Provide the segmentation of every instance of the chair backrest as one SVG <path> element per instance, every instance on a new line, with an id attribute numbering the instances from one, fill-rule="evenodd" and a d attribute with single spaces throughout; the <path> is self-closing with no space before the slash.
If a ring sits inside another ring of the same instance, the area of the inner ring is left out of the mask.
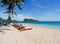
<path id="1" fill-rule="evenodd" d="M 0 21 L 0 25 L 3 25 L 7 23 L 1 22 Z"/>

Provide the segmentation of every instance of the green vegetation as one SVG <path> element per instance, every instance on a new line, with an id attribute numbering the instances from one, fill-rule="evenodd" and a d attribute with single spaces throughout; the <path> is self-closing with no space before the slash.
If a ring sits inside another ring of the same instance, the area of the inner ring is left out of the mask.
<path id="1" fill-rule="evenodd" d="M 23 21 L 11 20 L 12 21 L 9 20 L 9 22 L 17 23 L 24 22 L 40 22 L 40 21 L 32 19 L 24 19 Z M 7 22 L 7 20 L 2 18 L 0 18 L 0 22 Z M 8 18 L 10 19 L 12 18 Z"/>
<path id="2" fill-rule="evenodd" d="M 0 22 L 4 21 L 2 20 L 4 19 L 0 18 Z"/>
<path id="3" fill-rule="evenodd" d="M 7 20 L 7 24 L 10 24 L 11 20 L 11 15 L 15 14 L 16 16 L 16 12 L 14 12 L 15 5 L 16 6 L 21 10 L 22 10 L 21 6 L 24 2 L 24 0 L 2 0 L 1 2 L 1 6 L 5 6 L 6 4 L 7 10 L 7 11 L 3 13 L 8 13 L 9 15 Z M 7 8 L 7 6 L 8 6 L 8 7 Z"/>
<path id="4" fill-rule="evenodd" d="M 30 19 L 24 19 L 23 23 L 24 22 L 40 22 L 38 20 Z"/>
<path id="5" fill-rule="evenodd" d="M 2 18 L 0 18 L 0 22 L 7 22 L 7 20 Z M 8 20 L 10 22 L 22 22 L 22 21 L 10 20 L 12 21 Z M 8 18 L 10 19 L 9 16 Z"/>

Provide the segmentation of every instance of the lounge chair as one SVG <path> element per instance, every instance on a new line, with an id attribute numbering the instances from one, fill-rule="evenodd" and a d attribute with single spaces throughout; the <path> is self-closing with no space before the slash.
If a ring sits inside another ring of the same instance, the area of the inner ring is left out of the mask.
<path id="1" fill-rule="evenodd" d="M 3 26 L 8 25 L 6 23 L 2 22 L 0 22 L 0 26 L 5 25 Z"/>
<path id="2" fill-rule="evenodd" d="M 21 29 L 20 30 L 20 31 L 31 30 L 33 28 L 29 27 L 25 27 Z"/>
<path id="3" fill-rule="evenodd" d="M 19 24 L 13 24 L 12 26 L 16 28 L 19 27 Z"/>
<path id="4" fill-rule="evenodd" d="M 23 26 L 21 23 L 19 27 L 18 26 L 18 30 L 19 30 L 26 27 L 27 26 Z"/>
<path id="5" fill-rule="evenodd" d="M 20 25 L 18 24 L 13 24 L 15 25 L 11 25 L 13 26 L 19 30 L 22 31 L 27 30 L 31 30 L 33 28 L 25 26 L 24 27 L 21 23 Z"/>
<path id="6" fill-rule="evenodd" d="M 18 24 L 13 24 L 12 26 L 16 28 L 20 29 L 24 27 L 26 27 L 21 24 L 20 25 Z"/>
<path id="7" fill-rule="evenodd" d="M 0 26 L 1 26 L 5 23 L 2 22 L 0 22 Z"/>
<path id="8" fill-rule="evenodd" d="M 2 24 L 3 23 L 0 23 L 0 27 Z"/>

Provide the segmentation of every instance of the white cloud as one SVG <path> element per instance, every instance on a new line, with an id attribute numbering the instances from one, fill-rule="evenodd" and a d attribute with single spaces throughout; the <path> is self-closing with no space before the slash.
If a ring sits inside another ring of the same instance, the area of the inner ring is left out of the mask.
<path id="1" fill-rule="evenodd" d="M 11 16 L 13 20 L 16 20 L 21 21 L 25 19 L 23 18 L 27 18 L 32 19 L 33 17 L 32 16 L 28 14 L 28 15 L 21 14 L 17 14 L 17 16 L 15 15 Z M 4 14 L 3 12 L 1 13 L 0 11 L 0 17 L 4 19 L 7 19 L 8 18 L 8 14 Z"/>
<path id="2" fill-rule="evenodd" d="M 32 16 L 28 15 L 21 14 L 17 14 L 17 16 L 14 15 L 14 18 L 12 19 L 21 21 L 24 20 L 26 18 L 30 18 L 28 19 L 34 18 Z"/>
<path id="3" fill-rule="evenodd" d="M 0 17 L 4 19 L 7 19 L 8 18 L 8 14 L 4 14 L 1 10 L 0 15 Z"/>
<path id="4" fill-rule="evenodd" d="M 41 16 L 39 16 L 39 20 L 44 21 L 60 21 L 60 13 L 55 10 L 56 11 L 48 12 L 45 13 Z"/>

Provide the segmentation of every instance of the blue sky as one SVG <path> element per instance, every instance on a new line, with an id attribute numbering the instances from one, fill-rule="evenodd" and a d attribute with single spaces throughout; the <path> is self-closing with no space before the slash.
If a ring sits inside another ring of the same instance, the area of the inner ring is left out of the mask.
<path id="1" fill-rule="evenodd" d="M 46 21 L 60 21 L 60 0 L 25 0 L 25 4 L 22 5 L 23 10 L 19 10 L 16 6 L 15 9 L 16 13 L 17 11 L 17 16 L 13 15 L 12 19 L 20 21 L 24 19 L 24 18 L 37 19 L 35 20 Z M 0 7 L 0 17 L 3 17 L 1 18 L 7 19 L 8 15 L 9 14 L 3 14 L 4 11 L 6 11 L 6 7 L 2 7 L 4 8 Z"/>

